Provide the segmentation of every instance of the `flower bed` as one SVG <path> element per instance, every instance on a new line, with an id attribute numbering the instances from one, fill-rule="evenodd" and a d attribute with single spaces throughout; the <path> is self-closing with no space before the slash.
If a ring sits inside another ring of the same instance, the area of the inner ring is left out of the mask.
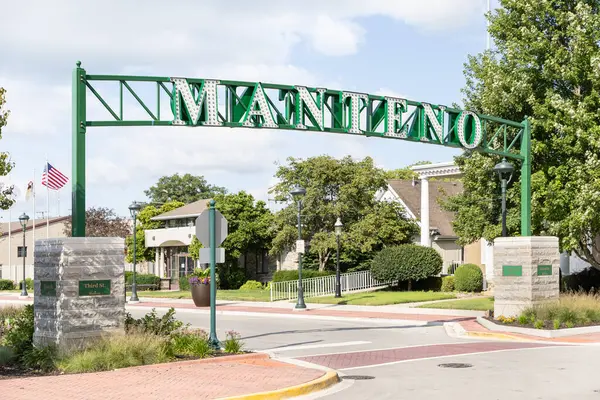
<path id="1" fill-rule="evenodd" d="M 540 305 L 531 308 L 524 311 L 517 317 L 513 317 L 509 318 L 501 316 L 492 322 L 513 326 L 528 328 L 557 330 L 560 329 L 600 325 L 600 294 L 592 293 L 576 292 L 578 293 L 569 293 L 561 295 L 559 301 Z"/>

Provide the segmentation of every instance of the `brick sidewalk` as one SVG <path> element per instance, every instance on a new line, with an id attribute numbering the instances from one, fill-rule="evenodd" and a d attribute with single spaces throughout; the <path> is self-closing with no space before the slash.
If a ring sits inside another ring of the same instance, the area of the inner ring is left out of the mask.
<path id="1" fill-rule="evenodd" d="M 487 335 L 501 335 L 509 339 L 535 341 L 542 341 L 546 342 L 578 344 L 593 343 L 600 343 L 600 333 L 582 334 L 564 337 L 554 338 L 545 338 L 536 336 L 532 336 L 518 333 L 497 331 L 492 331 L 478 323 L 477 321 L 472 319 L 467 321 L 460 321 L 459 323 L 468 334 L 472 333 L 474 337 L 478 334 Z"/>
<path id="2" fill-rule="evenodd" d="M 318 370 L 301 367 L 269 359 L 267 355 L 255 354 L 248 356 L 239 356 L 193 361 L 188 361 L 123 369 L 112 371 L 96 373 L 0 380 L 0 399 L 5 400 L 61 400 L 65 399 L 80 400 L 101 400 L 142 399 L 147 400 L 182 399 L 214 399 L 275 390 L 302 384 L 319 378 L 326 373 Z"/>
<path id="3" fill-rule="evenodd" d="M 217 311 L 251 312 L 258 313 L 294 315 L 319 316 L 341 317 L 348 318 L 386 319 L 395 320 L 407 320 L 431 322 L 452 322 L 473 320 L 473 317 L 467 317 L 443 315 L 415 314 L 408 314 L 385 312 L 361 311 L 349 311 L 318 309 L 308 309 L 304 311 L 294 311 L 291 304 L 289 309 L 270 307 L 253 307 L 229 305 L 217 305 Z M 172 308 L 179 309 L 188 309 L 209 310 L 209 307 L 196 307 L 193 303 L 189 304 L 160 302 L 142 302 L 135 304 L 127 304 L 131 307 Z"/>

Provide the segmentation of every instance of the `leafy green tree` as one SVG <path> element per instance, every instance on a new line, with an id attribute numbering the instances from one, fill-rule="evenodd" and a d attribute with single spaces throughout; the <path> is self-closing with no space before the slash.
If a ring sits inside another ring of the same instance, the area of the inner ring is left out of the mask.
<path id="1" fill-rule="evenodd" d="M 594 0 L 500 0 L 501 7 L 490 15 L 490 33 L 497 48 L 469 58 L 465 71 L 467 83 L 463 91 L 466 109 L 518 121 L 528 116 L 532 127 L 532 226 L 534 234 L 558 235 L 562 249 L 574 252 L 595 267 L 600 269 L 600 155 L 600 53 L 600 4 Z M 450 200 L 446 207 L 457 212 L 455 228 L 463 243 L 471 242 L 482 236 L 491 240 L 500 234 L 499 184 L 490 171 L 499 158 L 472 153 L 461 156 L 456 160 L 464 173 L 464 193 Z M 519 232 L 520 188 L 520 175 L 517 169 L 508 193 L 508 228 L 511 235 Z"/>
<path id="2" fill-rule="evenodd" d="M 6 210 L 14 204 L 14 200 L 12 197 L 14 186 L 5 186 L 0 183 L 0 209 Z M 0 87 L 0 140 L 2 136 L 2 128 L 6 126 L 8 117 L 10 113 L 9 110 L 5 109 L 6 100 L 5 96 L 6 92 L 5 88 Z M 15 165 L 10 160 L 10 155 L 6 152 L 0 152 L 0 176 L 6 176 L 12 169 Z"/>
<path id="3" fill-rule="evenodd" d="M 428 161 L 420 161 L 406 167 L 393 170 L 386 171 L 386 179 L 391 180 L 409 180 L 418 178 L 418 174 L 410 168 L 414 166 L 432 164 Z"/>
<path id="4" fill-rule="evenodd" d="M 235 274 L 240 276 L 246 272 L 238 269 L 238 261 L 241 256 L 251 253 L 258 254 L 270 249 L 274 234 L 273 229 L 273 216 L 271 212 L 263 201 L 256 201 L 253 196 L 243 191 L 233 194 L 217 194 L 214 198 L 216 202 L 215 206 L 228 221 L 228 236 L 221 246 L 225 249 L 226 257 L 226 263 L 220 267 L 220 281 L 221 287 L 235 287 L 242 279 L 232 279 Z"/>
<path id="5" fill-rule="evenodd" d="M 404 210 L 396 203 L 376 202 L 375 194 L 387 187 L 385 171 L 375 167 L 371 158 L 355 161 L 350 156 L 337 160 L 327 155 L 305 159 L 288 158 L 288 165 L 280 165 L 275 175 L 280 181 L 272 190 L 278 200 L 290 200 L 289 192 L 296 183 L 302 185 L 307 191 L 303 201 L 302 223 L 303 229 L 303 238 L 310 241 L 305 261 L 309 267 L 313 260 L 321 272 L 331 262 L 337 245 L 333 226 L 339 215 L 344 225 L 343 252 L 341 257 L 345 264 L 356 267 L 364 261 L 371 259 L 374 251 L 380 250 L 383 246 L 407 243 L 416 232 L 416 225 L 404 216 Z M 284 251 L 292 246 L 297 238 L 297 208 L 295 203 L 291 203 L 276 215 L 275 222 L 277 233 L 273 241 L 272 254 Z"/>
<path id="6" fill-rule="evenodd" d="M 164 204 L 159 207 L 152 205 L 147 205 L 141 209 L 137 216 L 136 231 L 136 259 L 140 261 L 144 260 L 149 261 L 153 261 L 155 258 L 155 248 L 147 248 L 145 245 L 145 235 L 144 231 L 150 229 L 158 229 L 164 227 L 164 221 L 153 221 L 151 218 L 183 206 L 184 203 L 176 201 L 172 201 Z M 131 235 L 126 238 L 127 252 L 126 259 L 128 263 L 133 261 L 133 236 Z"/>
<path id="7" fill-rule="evenodd" d="M 188 204 L 198 200 L 211 198 L 218 194 L 222 194 L 226 193 L 226 188 L 215 186 L 207 183 L 203 176 L 195 176 L 187 173 L 181 176 L 177 173 L 171 176 L 164 176 L 160 178 L 156 184 L 144 192 L 153 204 L 163 204 L 172 201 L 179 201 Z"/>

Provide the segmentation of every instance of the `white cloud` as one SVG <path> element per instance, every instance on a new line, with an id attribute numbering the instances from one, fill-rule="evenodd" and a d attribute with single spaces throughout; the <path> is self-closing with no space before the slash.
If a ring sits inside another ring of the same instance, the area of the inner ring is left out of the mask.
<path id="1" fill-rule="evenodd" d="M 354 54 L 358 51 L 358 47 L 364 40 L 365 30 L 359 25 L 351 21 L 334 19 L 327 15 L 318 15 L 316 19 L 312 40 L 313 47 L 319 52 L 325 55 L 332 56 L 342 56 Z"/>

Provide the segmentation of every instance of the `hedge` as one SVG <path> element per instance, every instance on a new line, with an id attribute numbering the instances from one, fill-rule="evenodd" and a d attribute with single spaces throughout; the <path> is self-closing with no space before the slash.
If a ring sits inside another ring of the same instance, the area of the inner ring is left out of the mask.
<path id="1" fill-rule="evenodd" d="M 261 290 L 264 288 L 263 287 L 262 283 L 254 280 L 250 280 L 245 283 L 238 289 L 241 291 L 250 291 Z"/>
<path id="2" fill-rule="evenodd" d="M 275 282 L 289 281 L 298 280 L 298 270 L 285 270 L 283 271 L 277 271 L 274 273 L 272 281 Z M 325 276 L 334 275 L 336 272 L 330 271 L 303 270 L 302 275 L 303 279 Z"/>
<path id="3" fill-rule="evenodd" d="M 459 266 L 456 271 L 454 276 L 455 284 L 455 289 L 460 292 L 481 292 L 483 287 L 483 275 L 482 271 L 480 267 L 474 264 L 466 264 Z"/>
<path id="4" fill-rule="evenodd" d="M 455 277 L 453 276 L 444 276 L 442 279 L 441 291 L 444 292 L 453 292 L 455 289 Z"/>
<path id="5" fill-rule="evenodd" d="M 436 275 L 440 273 L 442 269 L 443 261 L 440 255 L 435 249 L 418 245 L 408 244 L 398 246 L 385 248 L 375 255 L 372 262 L 371 271 L 373 277 L 378 280 L 383 281 L 390 281 L 394 280 L 403 281 L 407 281 L 407 290 L 412 290 L 412 283 L 418 284 L 417 282 Z M 439 286 L 441 289 L 441 277 L 439 280 Z"/>
<path id="6" fill-rule="evenodd" d="M 8 279 L 0 279 L 0 290 L 10 290 L 14 289 L 14 285 L 15 286 L 13 281 Z"/>
<path id="7" fill-rule="evenodd" d="M 136 273 L 136 280 L 137 290 L 156 290 L 160 288 L 160 277 L 152 274 L 142 274 Z M 126 285 L 131 285 L 133 281 L 133 273 L 129 274 L 129 276 L 126 272 Z M 140 285 L 155 285 L 155 287 L 140 287 Z"/>
<path id="8" fill-rule="evenodd" d="M 600 289 L 600 270 L 592 267 L 589 267 L 579 272 L 567 276 L 563 276 L 561 280 L 561 290 L 564 291 L 586 291 L 584 292 L 596 291 Z"/>

